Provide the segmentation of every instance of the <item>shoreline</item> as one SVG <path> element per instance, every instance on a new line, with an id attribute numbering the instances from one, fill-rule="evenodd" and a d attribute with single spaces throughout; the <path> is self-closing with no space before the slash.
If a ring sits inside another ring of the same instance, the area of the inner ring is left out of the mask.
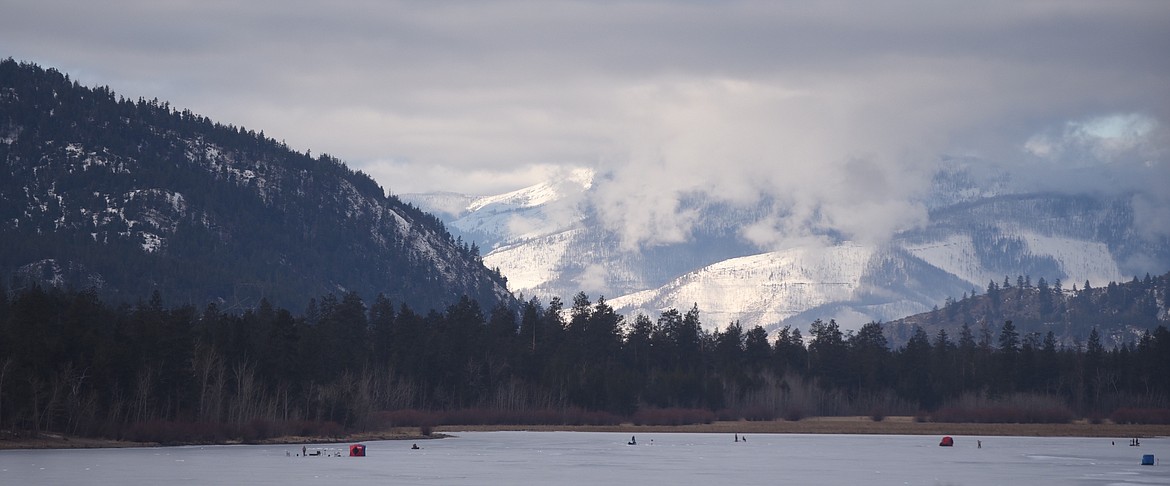
<path id="1" fill-rule="evenodd" d="M 418 427 L 398 427 L 382 431 L 354 433 L 341 437 L 282 436 L 253 441 L 229 440 L 214 442 L 190 442 L 167 444 L 155 442 L 139 442 L 110 439 L 77 437 L 53 433 L 41 433 L 34 437 L 10 438 L 6 436 L 0 439 L 0 451 L 9 450 L 74 449 L 111 448 L 173 447 L 199 445 L 277 445 L 310 444 L 335 444 L 385 440 L 430 440 L 450 437 L 445 433 L 435 432 L 428 436 L 420 433 Z"/>
<path id="2" fill-rule="evenodd" d="M 707 424 L 673 425 L 641 425 L 625 424 L 609 426 L 501 425 L 457 426 L 437 426 L 434 431 L 449 433 L 464 431 L 565 431 L 643 433 L 697 433 L 752 434 L 840 434 L 863 435 L 937 435 L 1049 437 L 1100 437 L 1121 439 L 1170 436 L 1170 425 L 1120 424 L 1109 423 L 1093 424 L 1085 420 L 1054 424 L 916 422 L 914 417 L 904 416 L 888 417 L 877 423 L 867 416 L 847 416 L 843 417 L 813 417 L 795 421 L 778 420 L 772 421 L 718 421 Z"/>
<path id="3" fill-rule="evenodd" d="M 0 450 L 108 448 L 156 447 L 190 445 L 237 445 L 330 444 L 388 440 L 430 440 L 448 437 L 455 433 L 473 431 L 521 431 L 548 432 L 552 431 L 646 433 L 783 434 L 921 435 L 1056 437 L 1096 437 L 1120 440 L 1170 436 L 1170 425 L 1120 424 L 1109 423 L 1093 424 L 1085 420 L 1056 424 L 962 423 L 916 422 L 913 417 L 903 416 L 888 417 L 878 423 L 867 416 L 813 417 L 795 421 L 720 421 L 704 424 L 674 425 L 640 425 L 628 424 L 612 425 L 446 425 L 433 427 L 432 435 L 423 435 L 418 427 L 399 427 L 381 431 L 357 433 L 338 438 L 322 437 L 285 436 L 255 441 L 227 441 L 208 443 L 163 444 L 74 437 L 57 434 L 42 433 L 36 437 L 0 438 Z"/>

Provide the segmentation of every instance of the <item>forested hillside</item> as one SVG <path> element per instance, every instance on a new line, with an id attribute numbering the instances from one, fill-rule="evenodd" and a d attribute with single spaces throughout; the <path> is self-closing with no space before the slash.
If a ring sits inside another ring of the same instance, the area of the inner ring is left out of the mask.
<path id="1" fill-rule="evenodd" d="M 0 60 L 0 278 L 15 290 L 34 283 L 94 291 L 106 301 L 131 303 L 158 291 L 175 301 L 201 307 L 210 301 L 235 312 L 256 307 L 260 299 L 298 311 L 314 296 L 353 291 L 370 300 L 380 293 L 423 309 L 443 308 L 465 295 L 489 305 L 510 301 L 503 276 L 484 267 L 475 246 L 454 239 L 438 219 L 385 193 L 369 176 L 352 170 L 331 156 L 296 152 L 261 132 L 223 124 L 157 100 L 127 100 L 105 87 L 87 88 L 59 72 L 9 60 Z"/>
<path id="2" fill-rule="evenodd" d="M 1006 276 L 1002 282 L 990 281 L 984 291 L 976 289 L 958 299 L 947 298 L 942 308 L 937 307 L 930 312 L 887 322 L 887 334 L 896 345 L 904 344 L 918 326 L 931 333 L 945 330 L 953 334 L 965 325 L 978 332 L 985 327 L 995 328 L 1007 320 L 1013 321 L 1022 338 L 1037 341 L 1051 331 L 1060 344 L 1070 346 L 1083 344 L 1086 337 L 1095 330 L 1105 346 L 1112 347 L 1132 343 L 1141 338 L 1144 331 L 1170 323 L 1170 273 L 1159 276 L 1134 277 L 1130 282 L 1114 282 L 1095 288 L 1087 281 L 1080 285 L 1063 283 L 1058 279 L 1049 283 L 1043 276 L 1033 283 L 1031 276 L 1019 275 L 1013 281 Z"/>

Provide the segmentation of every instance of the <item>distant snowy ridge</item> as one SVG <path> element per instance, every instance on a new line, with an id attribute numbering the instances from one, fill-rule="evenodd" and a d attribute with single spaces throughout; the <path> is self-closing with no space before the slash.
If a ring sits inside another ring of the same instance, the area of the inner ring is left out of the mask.
<path id="1" fill-rule="evenodd" d="M 844 244 L 826 248 L 800 248 L 730 259 L 689 273 L 662 287 L 611 299 L 608 304 L 624 313 L 643 313 L 654 316 L 668 309 L 698 305 L 706 325 L 719 328 L 733 321 L 756 323 L 777 323 L 810 308 L 852 299 L 860 287 L 864 270 L 875 249 L 852 244 Z"/>
<path id="2" fill-rule="evenodd" d="M 504 194 L 477 197 L 460 195 L 453 193 L 429 193 L 407 194 L 399 196 L 404 200 L 443 217 L 446 223 L 455 233 L 477 242 L 482 247 L 489 249 L 568 230 L 580 223 L 581 216 L 573 202 L 592 187 L 594 172 L 587 169 L 578 169 L 569 172 L 563 179 L 544 182 Z"/>
<path id="3" fill-rule="evenodd" d="M 532 186 L 500 195 L 479 197 L 470 202 L 467 207 L 467 211 L 472 212 L 487 208 L 495 208 L 495 210 L 526 208 L 549 204 L 575 192 L 588 189 L 592 186 L 593 176 L 593 171 L 588 169 L 576 169 L 569 172 L 566 178 L 560 180 L 542 182 Z"/>
<path id="4" fill-rule="evenodd" d="M 1066 289 L 1087 281 L 1096 286 L 1170 268 L 1170 245 L 1165 238 L 1148 241 L 1137 237 L 1131 202 L 1126 196 L 1021 193 L 1005 174 L 960 159 L 941 168 L 925 205 L 930 209 L 930 223 L 897 235 L 878 247 L 839 242 L 823 248 L 791 248 L 763 253 L 747 244 L 740 231 L 767 212 L 761 208 L 728 207 L 701 200 L 687 201 L 698 220 L 690 241 L 632 251 L 620 247 L 618 237 L 607 230 L 588 204 L 594 182 L 584 177 L 540 184 L 499 196 L 472 199 L 448 224 L 488 250 L 482 260 L 508 277 L 510 290 L 528 297 L 568 299 L 578 291 L 605 297 L 610 305 L 626 315 L 640 312 L 653 316 L 666 309 L 688 309 L 697 304 L 707 327 L 722 327 L 733 321 L 772 329 L 784 325 L 805 326 L 815 318 L 837 319 L 846 330 L 873 320 L 889 321 L 929 310 L 947 299 L 985 290 L 989 282 L 1026 275 L 1034 279 L 1061 280 Z"/>

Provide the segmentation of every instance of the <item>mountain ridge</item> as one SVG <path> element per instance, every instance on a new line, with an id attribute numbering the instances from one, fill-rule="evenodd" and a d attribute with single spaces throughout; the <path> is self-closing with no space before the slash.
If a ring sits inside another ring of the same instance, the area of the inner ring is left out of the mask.
<path id="1" fill-rule="evenodd" d="M 131 302 L 158 290 L 171 300 L 250 308 L 262 298 L 295 310 L 323 294 L 355 291 L 369 299 L 380 293 L 396 301 L 424 308 L 441 308 L 466 294 L 489 305 L 512 301 L 503 277 L 487 269 L 472 248 L 455 240 L 439 219 L 386 193 L 371 178 L 328 155 L 301 154 L 259 132 L 222 124 L 156 100 L 125 100 L 106 87 L 86 88 L 55 70 L 8 60 L 0 61 L 0 156 L 6 175 L 0 185 L 0 229 L 8 247 L 0 261 L 0 276 L 98 289 L 102 297 Z"/>

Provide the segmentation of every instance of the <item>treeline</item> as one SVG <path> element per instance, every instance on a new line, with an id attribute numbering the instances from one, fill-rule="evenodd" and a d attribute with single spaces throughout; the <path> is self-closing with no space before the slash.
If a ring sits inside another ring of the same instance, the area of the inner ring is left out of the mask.
<path id="1" fill-rule="evenodd" d="M 375 428 L 414 414 L 475 410 L 508 421 L 635 420 L 644 423 L 687 410 L 700 419 L 798 419 L 807 415 L 866 414 L 917 414 L 942 420 L 1065 421 L 1075 417 L 1107 417 L 1119 409 L 1165 409 L 1170 391 L 1170 332 L 1163 325 L 1132 343 L 1106 350 L 1093 332 L 1082 347 L 1060 346 L 1052 336 L 1021 335 L 1009 320 L 995 332 L 964 327 L 953 337 L 943 330 L 932 336 L 919 327 L 905 346 L 890 350 L 880 322 L 845 332 L 834 322 L 813 321 L 807 339 L 798 328 L 784 327 L 773 340 L 761 326 L 745 330 L 736 323 L 713 333 L 703 329 L 698 308 L 624 319 L 602 300 L 578 294 L 567 310 L 558 298 L 546 304 L 530 299 L 518 312 L 502 306 L 486 312 L 466 298 L 440 312 L 420 313 L 379 296 L 368 306 L 355 292 L 313 300 L 301 317 L 266 303 L 239 315 L 215 307 L 164 307 L 160 294 L 136 305 L 106 306 L 94 294 L 33 286 L 0 298 L 0 428 L 139 439 L 214 440 Z M 1122 410 L 1126 421 L 1142 420 L 1143 414 Z"/>

